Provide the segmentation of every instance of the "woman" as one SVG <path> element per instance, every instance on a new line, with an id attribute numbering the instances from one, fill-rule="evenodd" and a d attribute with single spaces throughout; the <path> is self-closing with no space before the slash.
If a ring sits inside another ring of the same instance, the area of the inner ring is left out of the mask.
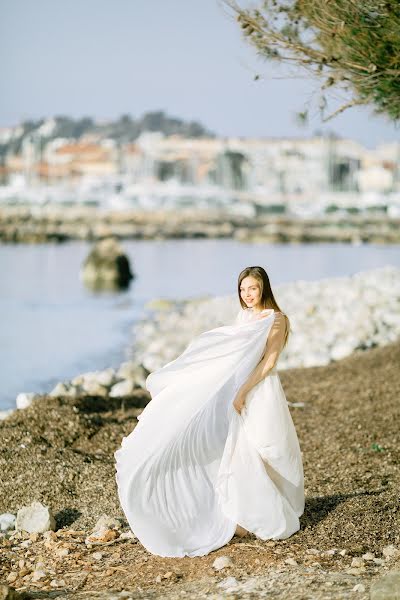
<path id="1" fill-rule="evenodd" d="M 299 518 L 304 510 L 303 464 L 298 439 L 276 368 L 278 357 L 287 341 L 289 329 L 289 319 L 281 312 L 272 292 L 267 273 L 262 267 L 248 267 L 239 274 L 238 293 L 241 307 L 234 324 L 220 327 L 207 331 L 194 338 L 181 355 L 147 377 L 146 386 L 152 397 L 134 430 L 122 440 L 121 447 L 115 452 L 117 485 L 120 502 L 133 532 L 151 553 L 166 557 L 201 556 L 228 543 L 236 533 L 241 536 L 249 532 L 262 539 L 285 539 L 300 529 Z"/>

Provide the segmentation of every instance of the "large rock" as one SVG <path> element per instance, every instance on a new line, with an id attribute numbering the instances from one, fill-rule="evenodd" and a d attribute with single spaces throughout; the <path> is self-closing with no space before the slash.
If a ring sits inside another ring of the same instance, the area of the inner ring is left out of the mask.
<path id="1" fill-rule="evenodd" d="M 29 506 L 20 508 L 17 513 L 15 529 L 25 531 L 31 533 L 41 533 L 46 531 L 55 529 L 55 520 L 51 511 L 48 507 L 39 502 L 35 501 Z"/>
<path id="2" fill-rule="evenodd" d="M 111 289 L 126 288 L 133 277 L 128 259 L 117 240 L 113 238 L 105 238 L 96 244 L 85 260 L 81 269 L 80 276 L 85 285 L 92 289 Z"/>

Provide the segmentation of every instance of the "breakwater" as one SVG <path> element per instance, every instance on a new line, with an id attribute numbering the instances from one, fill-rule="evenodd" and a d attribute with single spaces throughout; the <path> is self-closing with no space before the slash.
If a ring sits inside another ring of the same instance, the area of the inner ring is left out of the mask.
<path id="1" fill-rule="evenodd" d="M 395 244 L 400 243 L 400 218 L 389 218 L 386 214 L 373 213 L 343 214 L 331 213 L 318 218 L 298 218 L 271 213 L 248 217 L 231 213 L 227 210 L 203 210 L 193 209 L 141 211 L 134 210 L 108 211 L 88 206 L 20 206 L 0 206 L 0 241 L 8 243 L 32 243 L 61 242 L 71 240 L 82 240 L 93 241 L 109 236 L 126 239 L 231 238 L 244 242 L 301 243 L 330 242 Z"/>

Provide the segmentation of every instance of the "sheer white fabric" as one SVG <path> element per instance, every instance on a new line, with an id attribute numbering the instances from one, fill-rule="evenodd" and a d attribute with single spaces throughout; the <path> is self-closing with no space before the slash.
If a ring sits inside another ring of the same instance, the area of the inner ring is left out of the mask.
<path id="1" fill-rule="evenodd" d="M 241 308 L 234 323 L 207 331 L 194 338 L 180 356 L 148 376 L 146 386 L 152 397 L 134 430 L 122 440 L 121 447 L 115 452 L 117 485 L 120 502 L 132 530 L 148 551 L 161 556 L 178 557 L 204 555 L 224 545 L 233 537 L 237 523 L 262 539 L 285 539 L 300 529 L 299 518 L 304 510 L 303 467 L 299 443 L 276 367 L 247 394 L 245 406 L 239 416 L 232 404 L 236 393 L 262 358 L 270 361 L 275 366 L 283 341 L 282 315 L 267 309 L 261 316 Z"/>

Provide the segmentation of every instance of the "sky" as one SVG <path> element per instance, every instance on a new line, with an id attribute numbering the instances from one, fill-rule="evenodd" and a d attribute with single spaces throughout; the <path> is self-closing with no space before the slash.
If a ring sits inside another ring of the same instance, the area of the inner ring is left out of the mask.
<path id="1" fill-rule="evenodd" d="M 87 116 L 99 119 L 115 119 L 124 113 L 136 118 L 150 111 L 164 110 L 168 115 L 184 119 L 200 121 L 205 127 L 222 136 L 265 137 L 308 137 L 318 132 L 334 132 L 340 136 L 354 139 L 371 148 L 383 142 L 400 141 L 400 123 L 396 126 L 383 116 L 375 116 L 371 108 L 352 108 L 326 124 L 322 122 L 316 106 L 318 101 L 318 83 L 299 70 L 288 78 L 286 69 L 261 60 L 243 39 L 240 30 L 231 13 L 220 0 L 0 0 L 0 127 L 15 125 L 23 120 L 65 115 L 76 118 Z M 305 109 L 311 101 L 311 117 L 307 126 L 298 126 L 295 114 Z M 254 81 L 255 74 L 260 75 L 260 80 Z"/>

